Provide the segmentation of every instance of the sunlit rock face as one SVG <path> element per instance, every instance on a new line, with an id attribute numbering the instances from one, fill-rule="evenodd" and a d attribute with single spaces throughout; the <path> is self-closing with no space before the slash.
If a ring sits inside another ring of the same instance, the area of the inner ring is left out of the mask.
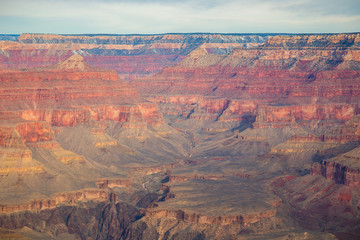
<path id="1" fill-rule="evenodd" d="M 201 47 L 195 50 L 175 66 L 166 68 L 159 74 L 149 79 L 140 79 L 135 82 L 143 92 L 153 91 L 161 92 L 164 88 L 167 92 L 204 93 L 217 96 L 227 96 L 245 98 L 276 98 L 280 96 L 285 97 L 299 97 L 304 96 L 332 98 L 336 96 L 358 96 L 354 86 L 359 75 L 358 70 L 359 61 L 358 57 L 359 39 L 358 33 L 349 35 L 287 36 L 278 36 L 271 38 L 262 46 L 251 48 L 238 48 L 226 55 L 217 55 Z"/>
<path id="2" fill-rule="evenodd" d="M 185 34 L 136 35 L 79 35 L 23 34 L 0 42 L 0 238 L 63 239 L 360 239 L 359 221 L 360 175 L 359 149 L 360 137 L 360 34 L 293 35 Z"/>

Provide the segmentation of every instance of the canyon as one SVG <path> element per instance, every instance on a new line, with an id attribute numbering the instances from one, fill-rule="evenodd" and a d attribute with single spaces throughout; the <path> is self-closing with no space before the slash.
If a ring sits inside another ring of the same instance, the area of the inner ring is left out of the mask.
<path id="1" fill-rule="evenodd" d="M 292 239 L 359 239 L 360 233 L 360 34 L 193 34 L 116 35 L 66 35 L 42 34 L 0 35 L 0 238 L 13 239 Z"/>

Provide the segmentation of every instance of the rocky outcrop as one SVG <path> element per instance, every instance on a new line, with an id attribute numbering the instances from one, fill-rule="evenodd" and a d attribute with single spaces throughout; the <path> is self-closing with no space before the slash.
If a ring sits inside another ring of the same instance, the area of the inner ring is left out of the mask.
<path id="1" fill-rule="evenodd" d="M 139 110 L 145 122 L 146 122 L 150 125 L 154 126 L 155 125 L 161 125 L 163 122 L 162 116 L 158 109 L 158 107 L 156 104 L 150 103 L 140 103 L 139 105 L 138 103 Z"/>
<path id="2" fill-rule="evenodd" d="M 157 105 L 149 102 L 145 102 L 133 88 L 127 83 L 118 79 L 116 72 L 92 67 L 88 65 L 80 55 L 74 55 L 64 61 L 59 63 L 42 69 L 22 70 L 7 70 L 0 75 L 3 81 L 0 85 L 0 101 L 4 103 L 1 108 L 4 110 L 11 110 L 24 119 L 34 121 L 45 121 L 49 123 L 53 126 L 75 126 L 81 123 L 86 123 L 91 120 L 100 121 L 115 121 L 124 123 L 124 127 L 131 128 L 137 128 L 146 127 L 147 124 L 152 125 L 160 125 L 163 123 L 162 116 L 158 110 Z M 19 88 L 20 84 L 25 84 L 27 88 Z"/>
<path id="3" fill-rule="evenodd" d="M 98 179 L 96 183 L 100 189 L 104 189 L 111 188 L 109 189 L 116 187 L 124 187 L 131 186 L 131 181 L 127 179 Z"/>
<path id="4" fill-rule="evenodd" d="M 283 177 L 276 179 L 271 185 L 271 187 L 276 194 L 282 198 L 282 201 L 288 205 L 287 210 L 292 216 L 297 216 L 294 219 L 298 225 L 309 229 L 328 228 L 332 228 L 334 232 L 350 232 L 354 233 L 353 239 L 356 239 L 358 235 L 358 230 L 357 230 L 359 213 L 358 202 L 358 193 L 355 188 L 350 188 L 341 184 L 337 184 L 322 177 L 323 176 L 309 175 L 301 177 L 293 177 L 287 179 Z"/>
<path id="5" fill-rule="evenodd" d="M 86 64 L 81 56 L 74 55 L 64 61 L 46 68 L 25 70 L 6 70 L 0 73 L 1 82 L 0 89 L 0 100 L 5 103 L 2 107 L 3 109 L 34 108 L 57 108 L 66 106 L 70 109 L 72 105 L 81 104 L 94 104 L 98 101 L 105 103 L 130 103 L 139 102 L 141 99 L 137 92 L 125 82 L 118 79 L 117 73 L 114 71 L 90 67 Z M 23 104 L 18 106 L 21 100 Z"/>
<path id="6" fill-rule="evenodd" d="M 359 148 L 355 148 L 355 149 L 349 152 L 330 159 L 325 159 L 320 162 L 322 163 L 313 163 L 311 170 L 311 174 L 316 175 L 320 175 L 339 184 L 343 184 L 350 187 L 360 187 L 360 175 L 359 152 Z"/>
<path id="7" fill-rule="evenodd" d="M 350 102 L 354 102 L 358 95 L 357 90 L 357 81 L 359 74 L 356 66 L 360 64 L 357 57 L 358 47 L 358 34 L 273 36 L 269 38 L 263 46 L 248 48 L 241 47 L 233 49 L 239 42 L 243 44 L 251 41 L 260 41 L 261 36 L 243 36 L 200 34 L 181 35 L 127 36 L 74 36 L 52 35 L 38 35 L 24 34 L 17 40 L 29 48 L 31 44 L 46 43 L 47 47 L 57 44 L 60 50 L 66 42 L 72 43 L 67 48 L 72 45 L 88 49 L 97 44 L 103 44 L 106 49 L 112 47 L 127 49 L 129 55 L 136 55 L 135 49 L 163 49 L 167 48 L 178 49 L 177 44 L 182 43 L 182 51 L 192 44 L 191 51 L 196 44 L 196 49 L 175 66 L 163 69 L 161 73 L 149 78 L 135 78 L 131 81 L 144 94 L 162 94 L 162 98 L 170 98 L 175 95 L 179 95 L 189 99 L 186 104 L 172 102 L 164 103 L 160 106 L 166 115 L 181 111 L 181 116 L 197 119 L 207 119 L 227 121 L 242 121 L 244 114 L 249 117 L 259 113 L 259 121 L 254 126 L 265 127 L 267 122 L 274 122 L 274 126 L 283 127 L 294 120 L 305 121 L 329 119 L 335 119 L 341 121 L 349 120 L 357 111 L 357 106 L 352 105 L 344 106 L 326 106 L 321 103 L 328 99 L 336 97 L 342 102 L 349 104 L 348 97 L 354 97 Z M 94 72 L 79 55 L 74 55 L 63 63 L 55 65 L 57 69 L 77 70 L 79 74 Z M 56 94 L 59 100 L 69 99 L 102 97 L 99 92 L 91 94 L 87 88 L 87 96 L 69 95 L 61 98 L 61 93 Z M 26 98 L 34 100 L 34 96 L 46 100 L 53 95 L 52 91 L 42 90 Z M 204 98 L 193 107 L 194 96 L 200 95 L 213 96 Z M 9 50 L 19 43 L 9 43 L 2 48 Z M 265 106 L 280 102 L 289 106 Z M 266 105 L 258 108 L 259 102 L 252 99 L 259 99 Z M 111 77 L 93 75 L 98 78 L 111 80 Z M 199 45 L 200 39 L 206 42 Z M 319 102 L 315 108 L 313 102 Z M 91 78 L 89 75 L 80 78 Z M 108 98 L 111 91 L 106 92 Z M 154 102 L 163 101 L 158 98 Z M 74 73 L 74 80 L 78 78 Z M 308 100 L 303 98 L 311 96 Z M 231 48 L 231 53 L 226 55 Z M 85 61 L 91 61 L 85 57 Z M 218 49 L 228 49 L 223 51 Z M 26 92 L 21 95 L 26 96 Z"/>
<path id="8" fill-rule="evenodd" d="M 21 123 L 16 126 L 16 130 L 18 131 L 22 138 L 25 144 L 26 143 L 38 142 L 47 141 L 52 141 L 54 138 L 54 134 L 49 124 L 42 122 L 27 122 L 25 123 Z"/>
<path id="9" fill-rule="evenodd" d="M 161 73 L 145 78 L 133 78 L 132 82 L 140 92 L 147 96 L 149 100 L 158 102 L 162 111 L 166 114 L 172 115 L 177 112 L 183 117 L 229 121 L 242 120 L 244 115 L 257 117 L 254 126 L 262 128 L 267 127 L 278 127 L 307 125 L 312 121 L 347 121 L 358 114 L 357 98 L 359 100 L 358 82 L 359 76 L 359 34 L 336 34 L 334 35 L 301 35 L 269 37 L 264 45 L 251 48 L 235 48 L 230 54 L 219 56 L 199 47 L 176 65 L 164 68 Z"/>
<path id="10" fill-rule="evenodd" d="M 248 173 L 238 172 L 234 172 L 227 174 L 209 174 L 205 175 L 195 174 L 190 173 L 186 175 L 182 174 L 183 175 L 170 174 L 170 171 L 168 171 L 168 180 L 169 182 L 173 182 L 175 183 L 188 181 L 194 179 L 201 179 L 216 180 L 232 176 L 238 177 L 243 179 L 247 179 L 251 177 L 252 177 L 252 175 Z"/>
<path id="11" fill-rule="evenodd" d="M 360 136 L 354 135 L 327 135 L 315 136 L 311 134 L 309 134 L 305 136 L 295 135 L 290 138 L 290 141 L 297 142 L 315 142 L 334 143 L 343 143 L 355 141 L 360 141 Z"/>
<path id="12" fill-rule="evenodd" d="M 264 42 L 268 36 L 264 34 L 254 34 L 252 35 L 248 34 L 244 35 L 240 34 L 208 34 L 204 33 L 184 34 L 155 34 L 143 35 L 139 34 L 129 35 L 100 35 L 102 34 L 94 35 L 68 35 L 46 34 L 32 34 L 26 33 L 20 35 L 17 39 L 18 42 L 25 43 L 45 43 L 49 44 L 54 43 L 70 43 L 68 42 L 84 44 L 115 44 L 119 45 L 123 44 L 136 46 L 142 44 L 156 44 L 161 46 L 161 43 L 172 45 L 170 43 L 195 42 L 200 42 L 204 40 L 209 43 L 223 43 L 224 45 L 238 42 L 241 43 L 255 43 Z"/>
<path id="13" fill-rule="evenodd" d="M 0 176 L 6 177 L 11 174 L 19 173 L 24 175 L 35 174 L 40 174 L 45 173 L 44 166 L 32 158 L 32 152 L 29 148 L 21 149 L 16 149 L 0 148 L 0 154 L 2 161 L 0 168 Z"/>
<path id="14" fill-rule="evenodd" d="M 90 122 L 90 115 L 88 111 L 80 109 L 56 109 L 52 110 L 42 109 L 33 109 L 31 110 L 25 110 L 20 112 L 19 114 L 23 119 L 33 121 L 45 121 L 54 126 L 69 126 L 73 127 L 80 123 Z"/>
<path id="15" fill-rule="evenodd" d="M 28 211 L 47 209 L 55 208 L 58 204 L 62 203 L 73 204 L 79 201 L 88 201 L 92 200 L 99 201 L 108 201 L 110 196 L 107 192 L 97 189 L 88 189 L 86 190 L 77 191 L 73 192 L 69 192 L 53 194 L 50 198 L 46 199 L 41 199 L 33 200 L 29 202 L 24 204 L 10 205 L 0 205 L 0 214 L 5 213 L 9 213 L 30 210 Z"/>
<path id="16" fill-rule="evenodd" d="M 62 238 L 62 237 L 78 239 L 126 239 L 130 227 L 141 215 L 137 209 L 125 203 L 93 203 L 90 202 L 79 205 L 61 206 L 57 208 L 40 210 L 36 212 L 30 211 L 26 211 L 9 214 L 0 214 L 0 227 L 16 231 L 25 227 L 38 232 L 37 237 L 41 236 L 47 238 Z M 29 238 L 34 237 L 30 234 Z"/>
<path id="17" fill-rule="evenodd" d="M 181 210 L 149 210 L 145 212 L 145 216 L 152 218 L 174 218 L 188 223 L 197 224 L 206 224 L 223 225 L 221 226 L 232 224 L 238 224 L 242 226 L 248 226 L 248 225 L 262 220 L 268 218 L 275 216 L 277 210 L 273 209 L 266 212 L 255 214 L 247 214 L 236 216 L 208 216 L 197 213 L 185 212 Z"/>
<path id="18" fill-rule="evenodd" d="M 34 159 L 33 160 L 32 151 L 28 148 L 28 144 L 50 142 L 54 139 L 54 133 L 51 127 L 48 123 L 44 122 L 25 121 L 14 114 L 10 113 L 0 113 L 0 158 L 1 156 L 0 173 L 1 176 L 6 176 L 17 173 L 24 174 L 39 174 L 44 173 L 44 166 Z"/>
<path id="19" fill-rule="evenodd" d="M 187 119 L 208 120 L 213 120 L 227 122 L 238 122 L 250 118 L 256 113 L 259 102 L 260 101 L 222 98 L 207 97 L 199 95 L 150 95 L 147 99 L 152 102 L 157 103 L 162 114 L 166 115 L 179 117 Z"/>
<path id="20" fill-rule="evenodd" d="M 183 117 L 193 119 L 209 119 L 219 121 L 240 121 L 246 119 L 256 118 L 254 126 L 258 128 L 275 127 L 281 128 L 287 126 L 305 125 L 313 121 L 335 121 L 343 123 L 355 117 L 359 112 L 359 108 L 357 104 L 338 103 L 330 104 L 306 104 L 282 106 L 268 106 L 264 100 L 254 100 L 206 97 L 198 95 L 167 95 L 169 96 L 160 95 L 154 96 L 150 95 L 148 99 L 158 104 L 163 114 Z"/>
<path id="21" fill-rule="evenodd" d="M 191 51 L 200 46 L 210 52 L 216 54 L 225 54 L 229 52 L 234 48 L 242 46 L 252 46 L 264 43 L 268 36 L 264 35 L 216 34 L 165 34 L 143 35 L 74 35 L 36 34 L 21 34 L 15 42 L 4 41 L 0 43 L 0 48 L 2 51 L 0 65 L 25 68 L 32 67 L 42 67 L 62 61 L 69 57 L 75 52 L 84 56 L 86 61 L 94 66 L 103 67 L 115 70 L 128 78 L 139 75 L 145 75 L 161 71 L 165 67 L 176 63 L 182 59 Z"/>
<path id="22" fill-rule="evenodd" d="M 59 146 L 50 146 L 52 147 L 48 147 L 49 148 L 51 153 L 55 158 L 58 161 L 66 165 L 70 165 L 77 163 L 83 164 L 87 163 L 87 161 L 85 157 L 77 154 L 73 152 L 66 150 Z M 40 147 L 42 147 L 46 148 L 47 146 L 44 146 L 40 145 Z M 39 144 L 34 145 L 38 147 L 39 147 Z"/>
<path id="23" fill-rule="evenodd" d="M 29 82 L 27 81 L 36 82 L 40 82 L 45 80 L 50 81 L 62 81 L 66 80 L 75 81 L 94 80 L 113 81 L 117 81 L 118 77 L 117 73 L 115 71 L 105 70 L 100 68 L 96 68 L 92 67 L 85 63 L 83 57 L 76 54 L 71 56 L 64 61 L 58 63 L 45 68 L 36 69 L 21 70 L 1 70 L 0 80 L 3 82 L 10 82 L 14 79 L 21 82 Z"/>
<path id="24" fill-rule="evenodd" d="M 305 172 L 302 170 L 299 171 L 300 174 L 308 174 L 311 165 L 315 162 L 320 162 L 324 159 L 332 158 L 332 157 L 340 155 L 358 146 L 359 136 L 355 135 L 321 135 L 317 136 L 310 134 L 306 135 L 295 135 L 291 137 L 287 140 L 271 148 L 269 153 L 275 155 L 279 157 L 284 157 L 284 160 L 293 162 L 292 158 L 297 160 L 291 164 L 305 170 Z"/>
<path id="25" fill-rule="evenodd" d="M 301 125 L 311 121 L 317 120 L 324 121 L 331 120 L 340 121 L 344 122 L 354 117 L 359 111 L 357 105 L 351 104 L 328 104 L 326 105 L 309 105 L 287 106 L 265 106 L 259 108 L 259 113 L 256 119 L 256 123 L 254 125 L 257 127 L 282 127 L 296 123 Z"/>
<path id="26" fill-rule="evenodd" d="M 150 103 L 143 103 L 133 104 L 119 105 L 107 105 L 85 106 L 81 107 L 85 109 L 90 113 L 91 118 L 97 121 L 112 121 L 119 122 L 123 123 L 123 128 L 131 128 L 146 127 L 146 124 L 153 125 L 161 125 L 163 122 L 162 116 L 159 111 L 157 105 Z"/>
<path id="27" fill-rule="evenodd" d="M 286 46 L 289 48 L 296 48 L 307 47 L 322 48 L 325 46 L 330 49 L 341 47 L 345 48 L 351 46 L 359 46 L 360 40 L 360 34 L 338 34 L 320 35 L 312 34 L 314 35 L 309 35 L 287 36 L 275 36 L 267 40 L 267 44 L 276 47 L 281 47 Z"/>
<path id="28" fill-rule="evenodd" d="M 243 48 L 236 49 L 221 60 L 214 61 L 208 53 L 204 51 L 196 50 L 198 54 L 191 54 L 176 66 L 167 68 L 159 75 L 146 80 L 137 81 L 140 90 L 146 92 L 155 90 L 160 91 L 170 87 L 167 91 L 180 92 L 202 92 L 206 91 L 219 96 L 254 97 L 252 98 L 277 97 L 276 95 L 296 95 L 302 92 L 306 95 L 309 90 L 312 94 L 317 90 L 323 92 L 312 96 L 320 95 L 326 97 L 324 91 L 327 87 L 329 92 L 340 86 L 330 79 L 341 79 L 344 84 L 349 83 L 353 84 L 358 75 L 356 67 L 350 67 L 356 65 L 357 48 L 354 42 L 358 38 L 358 34 L 350 34 L 345 37 L 349 40 L 345 43 L 339 41 L 332 43 L 333 48 L 326 46 L 331 42 L 328 38 L 335 37 L 327 35 L 317 36 L 318 40 L 324 42 L 318 46 L 311 45 L 305 46 L 302 40 L 313 36 L 278 36 L 274 38 L 291 41 L 290 46 L 275 44 L 271 37 L 264 46 L 249 49 Z M 193 63 L 200 58 L 205 59 L 205 57 L 213 60 L 201 61 L 209 63 L 198 66 Z M 344 89 L 338 92 L 334 92 L 333 95 L 346 94 L 346 90 Z M 349 61 L 355 61 L 353 65 L 349 65 Z M 324 85 L 325 80 L 332 83 Z M 338 51 L 335 46 L 343 48 Z M 151 88 L 151 85 L 161 88 Z M 189 61 L 193 64 L 185 64 Z M 351 94 L 356 95 L 356 91 Z"/>
<path id="29" fill-rule="evenodd" d="M 25 148 L 25 145 L 23 140 L 20 135 L 13 126 L 3 126 L 1 127 L 0 128 L 0 146 L 6 148 Z"/>
<path id="30" fill-rule="evenodd" d="M 223 178 L 226 176 L 224 175 L 194 175 L 188 174 L 190 175 L 170 175 L 169 178 L 169 182 L 182 182 L 187 181 L 193 179 L 210 179 L 214 180 L 218 179 Z"/>
<path id="31" fill-rule="evenodd" d="M 8 203 L 20 195 L 28 202 L 1 206 L 0 226 L 13 229 L 26 226 L 55 238 L 60 234 L 76 234 L 78 238 L 113 239 L 184 239 L 201 238 L 232 239 L 265 231 L 276 238 L 280 229 L 293 231 L 308 229 L 351 232 L 357 230 L 359 221 L 358 190 L 360 183 L 358 149 L 343 153 L 358 146 L 360 127 L 359 115 L 360 87 L 360 45 L 359 34 L 290 35 L 286 36 L 199 34 L 180 34 L 117 36 L 83 35 L 47 35 L 25 34 L 12 42 L 0 42 L 0 141 L 1 202 Z M 122 203 L 117 203 L 118 199 L 130 202 L 143 210 L 144 218 L 137 209 Z M 101 189 L 80 190 L 97 185 Z M 308 175 L 311 161 L 319 161 L 312 166 Z M 22 219 L 30 220 L 27 226 Z"/>

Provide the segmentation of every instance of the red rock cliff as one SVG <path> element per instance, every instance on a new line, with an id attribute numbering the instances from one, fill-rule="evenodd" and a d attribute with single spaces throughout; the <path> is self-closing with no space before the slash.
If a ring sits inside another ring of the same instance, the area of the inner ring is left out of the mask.
<path id="1" fill-rule="evenodd" d="M 350 187 L 360 187 L 360 174 L 359 155 L 360 148 L 356 148 L 349 152 L 333 158 L 331 159 L 325 159 L 320 163 L 316 163 L 312 165 L 311 172 L 314 175 L 321 175 L 326 178 L 334 181 L 337 183 L 346 185 Z"/>
<path id="2" fill-rule="evenodd" d="M 162 124 L 162 117 L 155 104 L 146 102 L 140 97 L 136 90 L 123 80 L 119 79 L 115 71 L 101 69 L 89 66 L 80 55 L 74 55 L 64 61 L 46 68 L 26 70 L 5 70 L 0 73 L 0 100 L 3 104 L 1 106 L 2 110 L 14 110 L 20 112 L 18 115 L 27 120 L 38 121 L 45 121 L 54 126 L 74 126 L 80 123 L 88 122 L 92 119 L 99 121 L 140 122 L 144 124 L 158 125 Z"/>

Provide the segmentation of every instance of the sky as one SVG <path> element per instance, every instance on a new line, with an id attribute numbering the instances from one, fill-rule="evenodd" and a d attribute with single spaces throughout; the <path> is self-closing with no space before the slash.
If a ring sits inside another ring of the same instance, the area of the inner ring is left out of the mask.
<path id="1" fill-rule="evenodd" d="M 0 34 L 38 33 L 81 34 L 124 34 L 181 33 L 201 32 L 216 33 L 327 33 L 360 32 L 360 0 L 61 0 L 0 0 Z"/>

